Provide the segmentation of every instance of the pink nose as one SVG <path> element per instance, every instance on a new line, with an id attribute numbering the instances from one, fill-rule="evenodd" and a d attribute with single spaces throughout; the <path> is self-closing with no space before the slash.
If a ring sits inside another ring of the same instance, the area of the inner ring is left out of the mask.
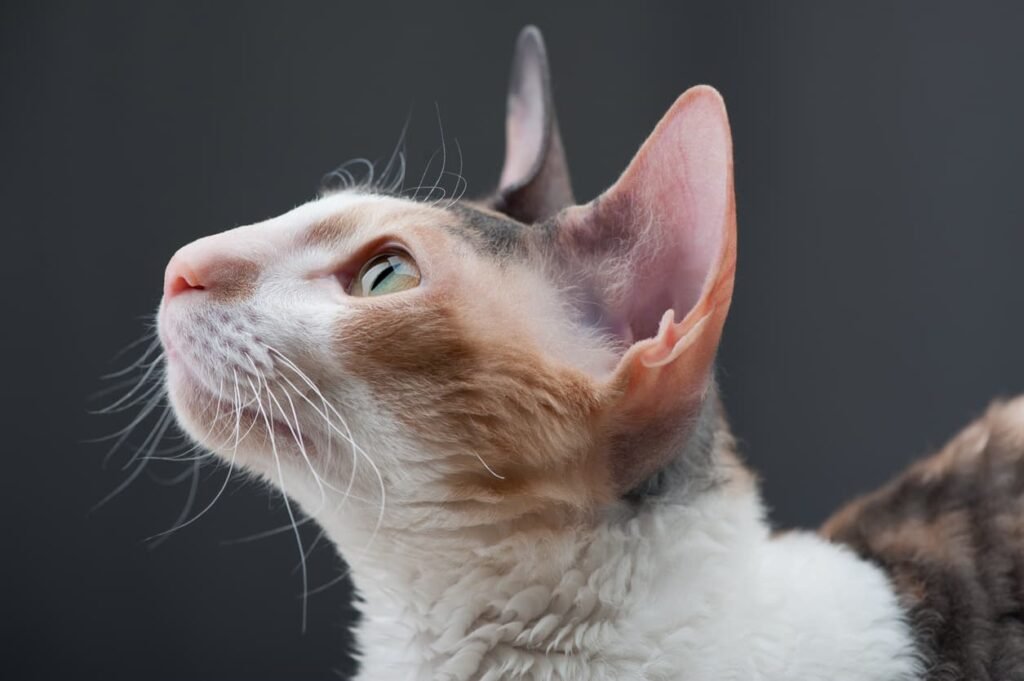
<path id="1" fill-rule="evenodd" d="M 176 255 L 171 259 L 166 268 L 164 278 L 164 297 L 168 299 L 174 296 L 189 290 L 202 290 L 206 288 L 195 271 L 185 259 Z"/>
<path id="2" fill-rule="evenodd" d="M 238 294 L 248 290 L 255 278 L 259 268 L 252 258 L 251 250 L 243 257 L 238 239 L 228 238 L 229 233 L 204 238 L 183 247 L 171 258 L 165 270 L 163 296 L 168 299 L 189 291 L 207 291 L 212 294 Z"/>

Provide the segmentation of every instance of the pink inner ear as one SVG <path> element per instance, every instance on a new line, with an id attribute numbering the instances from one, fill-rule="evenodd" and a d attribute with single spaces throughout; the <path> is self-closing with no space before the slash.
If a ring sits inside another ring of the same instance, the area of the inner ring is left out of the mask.
<path id="1" fill-rule="evenodd" d="M 536 64 L 523 64 L 518 70 L 518 79 L 509 95 L 506 124 L 506 147 L 505 164 L 502 170 L 499 185 L 502 189 L 521 185 L 530 179 L 542 159 L 545 133 L 545 92 L 541 66 Z M 534 54 L 525 58 L 535 58 Z"/>
<path id="2" fill-rule="evenodd" d="M 667 310 L 672 310 L 680 328 L 692 325 L 696 321 L 684 319 L 715 282 L 720 257 L 731 229 L 726 220 L 729 206 L 731 146 L 726 115 L 719 96 L 711 88 L 694 88 L 681 96 L 652 133 L 619 181 L 598 200 L 591 220 L 614 222 L 598 229 L 609 237 L 617 235 L 628 245 L 627 262 L 629 282 L 616 284 L 617 294 L 606 299 L 607 320 L 627 344 L 659 335 L 659 325 Z"/>

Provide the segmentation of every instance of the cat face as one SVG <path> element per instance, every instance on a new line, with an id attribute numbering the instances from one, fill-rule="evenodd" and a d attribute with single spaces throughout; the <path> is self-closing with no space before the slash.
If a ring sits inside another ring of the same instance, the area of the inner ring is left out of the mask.
<path id="1" fill-rule="evenodd" d="M 200 444 L 273 482 L 315 517 L 343 513 L 351 528 L 407 530 L 468 527 L 510 519 L 553 517 L 565 509 L 588 511 L 614 499 L 665 464 L 684 444 L 702 404 L 731 293 L 735 248 L 729 132 L 721 100 L 709 87 L 692 89 L 677 101 L 619 181 L 592 203 L 574 207 L 551 101 L 540 35 L 525 33 L 518 46 L 509 101 L 508 152 L 498 193 L 484 203 L 427 204 L 362 188 L 329 194 L 271 220 L 207 237 L 181 248 L 167 267 L 158 327 L 167 355 L 167 388 L 180 424 Z"/>
<path id="2" fill-rule="evenodd" d="M 383 485 L 394 498 L 419 504 L 461 501 L 491 504 L 508 493 L 561 497 L 571 503 L 598 483 L 590 480 L 569 494 L 555 488 L 554 480 L 581 480 L 601 469 L 586 462 L 603 398 L 596 384 L 613 370 L 618 354 L 598 332 L 583 323 L 555 281 L 548 277 L 535 230 L 481 208 L 465 206 L 447 209 L 370 193 L 344 192 L 319 199 L 272 220 L 202 239 L 181 249 L 169 263 L 159 321 L 168 360 L 168 391 L 181 424 L 205 446 L 265 475 L 314 508 L 320 505 L 320 486 L 328 499 L 344 494 L 376 500 Z M 487 229 L 508 229 L 513 241 L 496 251 Z"/>

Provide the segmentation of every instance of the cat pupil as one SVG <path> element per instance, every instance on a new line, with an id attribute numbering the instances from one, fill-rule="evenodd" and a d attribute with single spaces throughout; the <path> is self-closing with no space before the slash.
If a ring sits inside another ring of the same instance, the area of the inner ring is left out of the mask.
<path id="1" fill-rule="evenodd" d="M 380 254 L 367 262 L 362 269 L 350 291 L 354 295 L 360 296 L 371 295 L 380 295 L 402 291 L 417 286 L 419 282 L 419 272 L 409 258 L 403 254 L 396 253 Z"/>
<path id="2" fill-rule="evenodd" d="M 387 264 L 374 279 L 370 287 L 371 291 L 376 289 L 379 284 L 381 283 L 395 271 L 395 267 L 391 264 L 389 260 Z"/>

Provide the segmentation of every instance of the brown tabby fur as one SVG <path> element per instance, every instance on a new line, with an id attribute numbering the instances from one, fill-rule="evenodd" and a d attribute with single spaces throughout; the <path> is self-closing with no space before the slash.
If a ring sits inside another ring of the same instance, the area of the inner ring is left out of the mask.
<path id="1" fill-rule="evenodd" d="M 958 435 L 939 453 L 916 464 L 885 487 L 848 505 L 826 523 L 821 532 L 833 541 L 846 544 L 863 557 L 879 565 L 891 579 L 906 608 L 918 642 L 929 681 L 976 680 L 1007 681 L 1024 678 L 1024 397 L 991 406 L 987 414 Z"/>

